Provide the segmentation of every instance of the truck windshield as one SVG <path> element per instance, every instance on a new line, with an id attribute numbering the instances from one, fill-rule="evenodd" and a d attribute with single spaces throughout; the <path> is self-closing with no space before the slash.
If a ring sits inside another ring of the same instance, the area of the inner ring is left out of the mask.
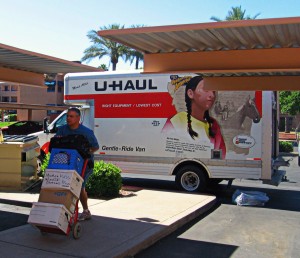
<path id="1" fill-rule="evenodd" d="M 66 124 L 67 123 L 66 120 L 66 113 L 62 115 L 56 122 L 55 127 L 57 128 Z"/>

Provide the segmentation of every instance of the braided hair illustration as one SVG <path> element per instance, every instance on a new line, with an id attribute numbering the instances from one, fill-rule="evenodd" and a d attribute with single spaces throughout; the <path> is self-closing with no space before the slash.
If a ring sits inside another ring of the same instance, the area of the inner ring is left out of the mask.
<path id="1" fill-rule="evenodd" d="M 187 111 L 187 130 L 190 135 L 192 138 L 193 139 L 196 137 L 198 137 L 198 133 L 193 130 L 192 125 L 191 117 L 192 109 L 192 105 L 190 97 L 188 95 L 188 90 L 190 89 L 194 92 L 196 88 L 200 81 L 201 82 L 203 80 L 202 76 L 196 76 L 192 78 L 191 78 L 189 82 L 186 84 L 185 95 L 185 99 Z M 209 112 L 207 109 L 204 114 L 204 118 L 209 125 L 209 136 L 214 138 L 215 137 L 215 133 L 212 129 L 212 125 L 214 120 L 210 117 Z"/>

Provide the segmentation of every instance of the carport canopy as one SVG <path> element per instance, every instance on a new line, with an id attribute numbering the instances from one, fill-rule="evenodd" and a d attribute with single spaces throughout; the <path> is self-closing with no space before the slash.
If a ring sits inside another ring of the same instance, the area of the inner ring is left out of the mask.
<path id="1" fill-rule="evenodd" d="M 44 82 L 44 74 L 64 74 L 74 72 L 85 72 L 102 71 L 102 69 L 80 64 L 81 63 L 61 59 L 54 57 L 41 54 L 21 49 L 6 45 L 0 43 L 0 81 L 24 84 L 28 85 L 37 86 L 41 86 L 45 87 Z"/>
<path id="2" fill-rule="evenodd" d="M 199 74 L 204 77 L 206 88 L 216 90 L 300 90 L 300 17 L 291 17 L 289 18 L 282 18 L 247 20 L 217 22 L 193 24 L 162 26 L 133 28 L 118 30 L 108 30 L 98 31 L 98 35 L 103 37 L 128 46 L 144 53 L 144 73 L 178 73 L 191 72 Z"/>
<path id="3" fill-rule="evenodd" d="M 44 82 L 44 74 L 64 74 L 74 72 L 84 72 L 103 71 L 102 69 L 80 64 L 80 63 L 65 60 L 29 51 L 6 45 L 0 43 L 0 81 L 6 82 L 17 83 L 23 85 L 29 85 L 39 87 L 45 87 Z M 0 109 L 28 109 L 28 118 L 30 121 L 32 114 L 32 110 L 64 110 L 65 106 L 54 106 L 30 104 L 0 102 Z"/>

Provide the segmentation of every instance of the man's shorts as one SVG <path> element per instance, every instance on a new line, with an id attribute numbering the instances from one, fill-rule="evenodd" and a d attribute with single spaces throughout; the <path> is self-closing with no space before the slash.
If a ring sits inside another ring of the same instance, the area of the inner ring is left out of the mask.
<path id="1" fill-rule="evenodd" d="M 82 188 L 85 188 L 86 183 L 88 179 L 93 172 L 93 169 L 88 167 L 87 166 L 84 176 L 84 181 L 82 185 Z"/>

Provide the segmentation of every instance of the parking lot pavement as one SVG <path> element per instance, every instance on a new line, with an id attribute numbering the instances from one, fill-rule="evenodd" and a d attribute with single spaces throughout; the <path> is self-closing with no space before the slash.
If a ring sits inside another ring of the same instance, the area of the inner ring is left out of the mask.
<path id="1" fill-rule="evenodd" d="M 295 258 L 299 257 L 300 251 L 300 213 L 300 170 L 297 164 L 297 160 L 295 157 L 290 166 L 286 168 L 287 172 L 287 179 L 277 187 L 263 184 L 259 181 L 255 180 L 234 180 L 232 187 L 228 190 L 225 184 L 222 184 L 213 191 L 217 196 L 218 206 L 207 214 L 200 216 L 193 221 L 179 229 L 172 234 L 158 242 L 146 250 L 139 253 L 135 258 L 169 257 L 176 258 L 188 257 L 191 258 L 229 258 L 272 258 L 276 257 L 285 258 Z M 270 199 L 264 207 L 254 207 L 238 206 L 232 203 L 231 197 L 236 189 L 247 191 L 252 190 L 264 192 Z"/>

